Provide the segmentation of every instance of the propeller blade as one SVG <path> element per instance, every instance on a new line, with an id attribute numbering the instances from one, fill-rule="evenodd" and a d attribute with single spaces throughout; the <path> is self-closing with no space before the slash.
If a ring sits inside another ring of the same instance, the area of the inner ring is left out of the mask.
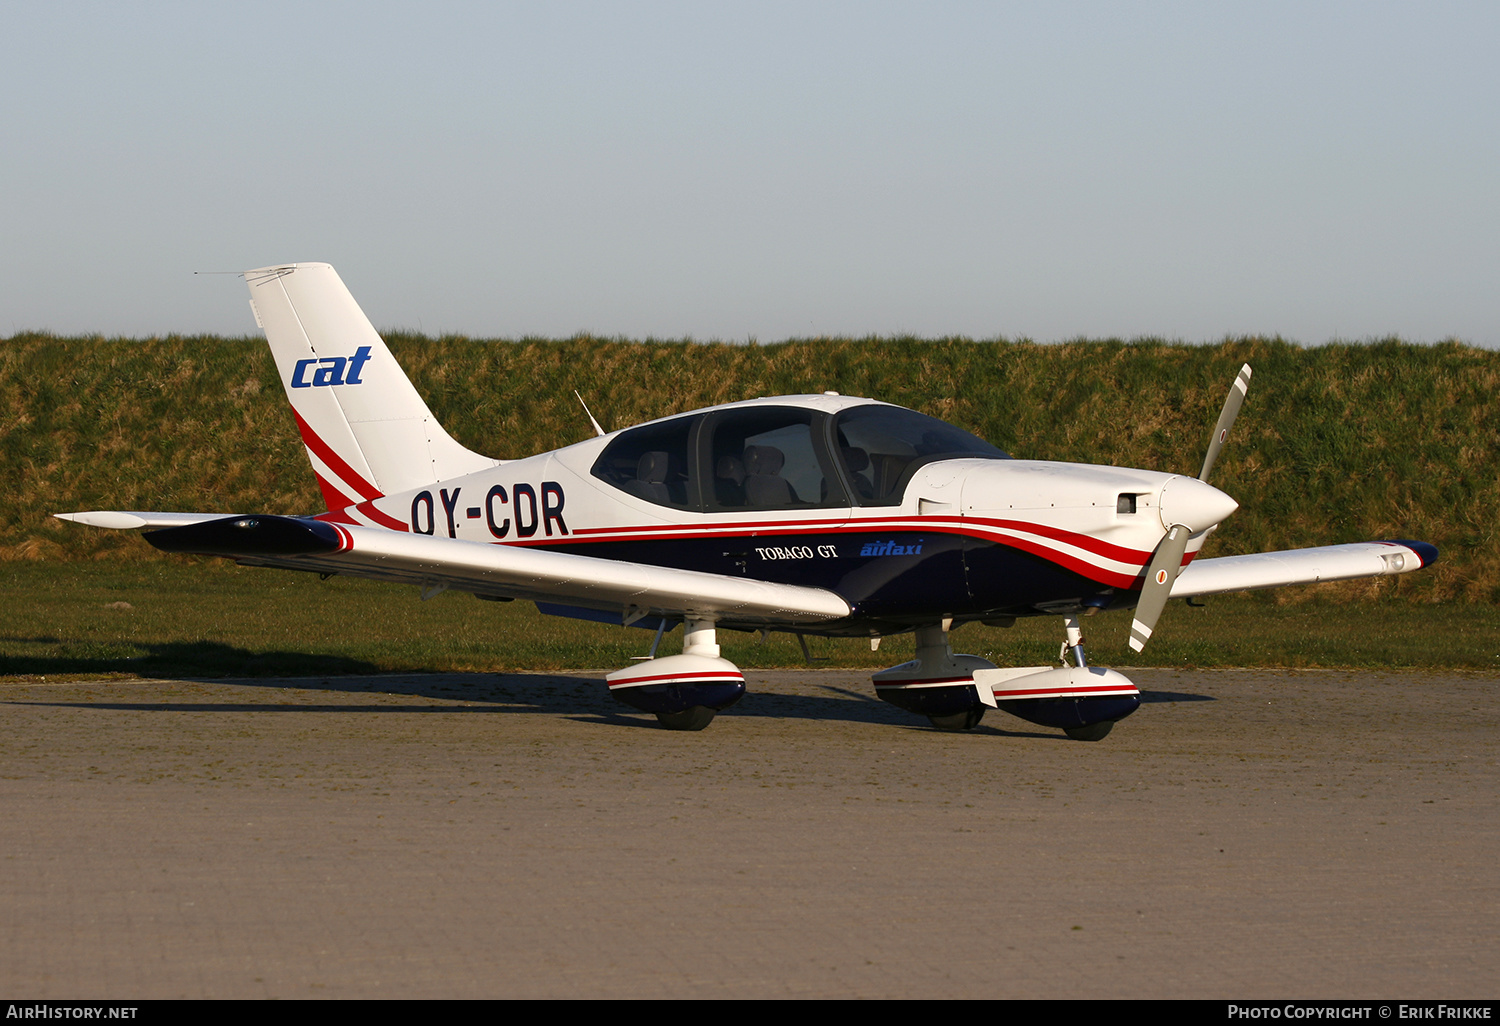
<path id="1" fill-rule="evenodd" d="M 1173 526 L 1160 543 L 1150 563 L 1132 624 L 1129 642 L 1131 649 L 1141 652 L 1151 636 L 1156 622 L 1166 605 L 1173 582 L 1181 569 L 1182 561 L 1191 532 L 1187 527 L 1179 524 Z"/>
<path id="2" fill-rule="evenodd" d="M 1243 403 L 1252 373 L 1251 367 L 1246 363 L 1240 370 L 1235 380 L 1216 424 L 1198 479 L 1207 483 L 1209 475 Z"/>
<path id="3" fill-rule="evenodd" d="M 1182 562 L 1192 530 L 1182 522 L 1171 523 L 1151 559 L 1132 623 L 1129 644 L 1137 653 L 1143 650 L 1169 597 L 1172 585 L 1182 568 Z M 1201 531 L 1221 519 L 1236 507 L 1231 499 L 1211 488 L 1204 488 L 1217 458 L 1238 415 L 1247 393 L 1253 369 L 1244 363 L 1236 377 L 1217 422 L 1198 478 L 1197 491 L 1185 490 L 1180 486 L 1174 494 L 1174 518 L 1190 508 L 1203 513 L 1198 519 L 1212 521 L 1197 528 Z M 1164 522 L 1168 515 L 1165 487 L 1160 498 Z"/>

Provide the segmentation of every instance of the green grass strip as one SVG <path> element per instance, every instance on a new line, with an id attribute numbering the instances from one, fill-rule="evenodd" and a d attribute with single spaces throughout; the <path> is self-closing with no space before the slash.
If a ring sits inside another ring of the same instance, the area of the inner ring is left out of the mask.
<path id="1" fill-rule="evenodd" d="M 33 678 L 301 676 L 424 671 L 505 671 L 620 668 L 648 651 L 653 632 L 539 615 L 529 602 L 495 603 L 448 591 L 425 603 L 414 588 L 201 561 L 11 563 L 0 575 L 0 599 L 8 613 L 0 647 L 0 676 Z M 1209 667 L 1246 666 L 1500 669 L 1500 619 L 1469 606 L 1412 604 L 1398 598 L 1350 603 L 1319 600 L 1303 588 L 1293 604 L 1243 597 L 1209 598 L 1201 609 L 1171 602 L 1145 655 L 1134 656 L 1127 647 L 1129 614 L 1109 613 L 1084 620 L 1090 658 L 1101 665 Z M 1062 636 L 1062 619 L 1042 616 L 1003 630 L 971 623 L 954 631 L 954 647 L 1006 665 L 1040 665 L 1055 661 Z M 912 638 L 890 637 L 875 654 L 864 640 L 809 639 L 819 666 L 884 668 L 912 657 Z M 762 644 L 756 635 L 720 631 L 725 656 L 746 669 L 805 666 L 796 638 L 778 633 Z M 681 629 L 666 636 L 660 655 L 680 651 Z"/>

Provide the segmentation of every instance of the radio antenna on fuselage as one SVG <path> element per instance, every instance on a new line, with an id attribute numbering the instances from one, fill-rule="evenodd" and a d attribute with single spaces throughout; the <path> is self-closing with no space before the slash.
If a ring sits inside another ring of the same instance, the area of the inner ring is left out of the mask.
<path id="1" fill-rule="evenodd" d="M 607 433 L 593 416 L 586 403 L 582 398 L 577 389 L 574 389 L 574 394 L 578 399 L 596 432 L 596 436 L 603 436 Z"/>

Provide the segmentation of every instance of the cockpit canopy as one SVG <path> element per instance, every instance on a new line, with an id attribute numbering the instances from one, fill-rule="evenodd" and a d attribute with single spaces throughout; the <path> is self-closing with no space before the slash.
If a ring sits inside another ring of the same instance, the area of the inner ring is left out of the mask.
<path id="1" fill-rule="evenodd" d="M 756 404 L 696 413 L 624 431 L 605 448 L 591 470 L 594 476 L 632 495 L 663 506 L 705 512 L 900 505 L 907 482 L 918 467 L 941 459 L 964 458 L 1006 459 L 1007 454 L 966 431 L 914 411 L 882 404 L 856 405 L 831 414 L 808 407 Z"/>

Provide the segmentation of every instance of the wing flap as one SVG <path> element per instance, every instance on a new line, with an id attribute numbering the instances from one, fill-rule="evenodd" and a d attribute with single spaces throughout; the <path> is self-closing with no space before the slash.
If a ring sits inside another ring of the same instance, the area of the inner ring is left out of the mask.
<path id="1" fill-rule="evenodd" d="M 1171 598 L 1182 598 L 1219 593 L 1407 573 L 1435 562 L 1438 550 L 1428 543 L 1409 541 L 1375 541 L 1331 546 L 1195 560 L 1180 572 L 1171 589 Z"/>

